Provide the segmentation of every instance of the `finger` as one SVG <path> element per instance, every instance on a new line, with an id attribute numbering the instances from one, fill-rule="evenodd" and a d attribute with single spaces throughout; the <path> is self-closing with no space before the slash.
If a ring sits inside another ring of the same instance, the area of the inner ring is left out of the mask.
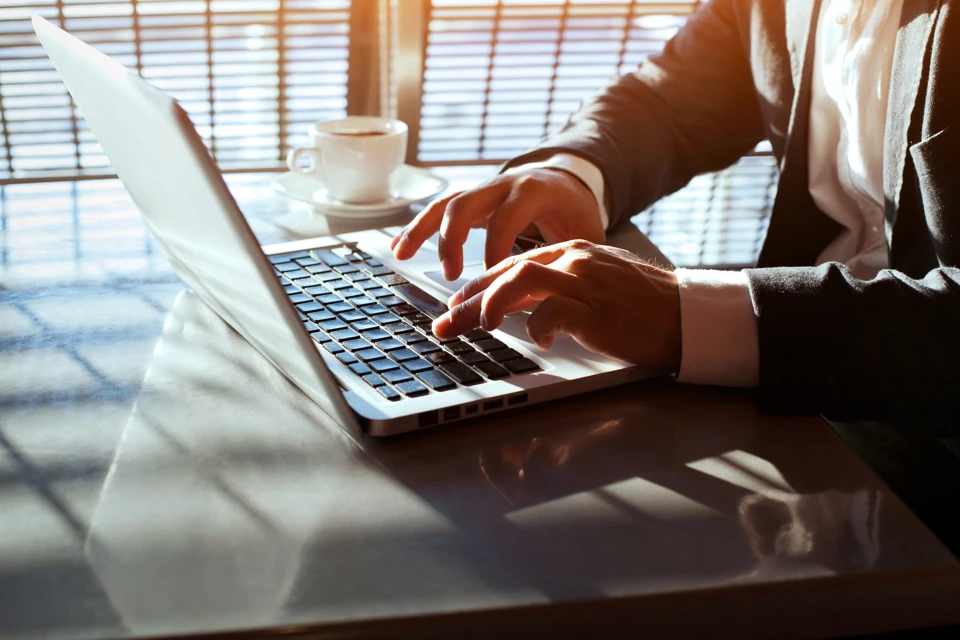
<path id="1" fill-rule="evenodd" d="M 527 320 L 527 331 L 532 341 L 544 350 L 548 349 L 552 346 L 557 330 L 578 338 L 589 325 L 590 315 L 590 310 L 588 306 L 579 300 L 558 296 L 552 296 L 543 301 L 533 312 Z"/>
<path id="2" fill-rule="evenodd" d="M 522 232 L 530 225 L 530 221 L 535 217 L 538 210 L 537 205 L 533 204 L 531 198 L 518 198 L 514 195 L 505 199 L 490 216 L 487 226 L 484 260 L 485 269 L 489 269 L 509 257 L 517 237 Z"/>
<path id="3" fill-rule="evenodd" d="M 560 258 L 570 247 L 570 243 L 551 245 L 526 252 L 517 256 L 508 257 L 465 285 L 448 299 L 448 306 L 452 307 L 484 290 L 496 279 L 522 261 L 528 261 L 548 264 Z"/>
<path id="4" fill-rule="evenodd" d="M 391 243 L 391 247 L 397 259 L 404 260 L 411 258 L 428 238 L 432 236 L 438 230 L 448 202 L 461 193 L 456 193 L 433 201 L 418 214 Z"/>
<path id="5" fill-rule="evenodd" d="M 478 295 L 463 304 L 454 307 L 448 312 L 435 320 L 432 327 L 433 334 L 440 338 L 450 338 L 470 330 L 479 326 L 479 320 L 483 299 L 482 295 Z M 510 306 L 506 311 L 507 315 L 528 309 L 540 302 L 525 295 L 521 300 Z"/>
<path id="6" fill-rule="evenodd" d="M 509 193 L 509 185 L 505 182 L 501 181 L 461 194 L 448 202 L 440 224 L 440 234 L 438 252 L 445 280 L 454 280 L 461 274 L 463 266 L 463 254 L 462 247 L 475 223 L 488 218 Z"/>
<path id="7" fill-rule="evenodd" d="M 488 330 L 498 327 L 510 308 L 526 298 L 542 300 L 555 295 L 577 298 L 583 293 L 579 290 L 584 286 L 579 278 L 565 271 L 535 262 L 522 261 L 492 283 L 482 294 L 483 300 L 480 316 L 480 326 Z"/>

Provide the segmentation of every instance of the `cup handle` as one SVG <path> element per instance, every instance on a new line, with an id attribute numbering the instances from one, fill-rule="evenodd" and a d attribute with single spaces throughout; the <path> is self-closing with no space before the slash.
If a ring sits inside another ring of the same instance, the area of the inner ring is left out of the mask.
<path id="1" fill-rule="evenodd" d="M 320 174 L 320 151 L 312 147 L 295 148 L 290 151 L 287 157 L 287 165 L 289 170 L 296 173 L 300 173 L 305 175 Z M 304 156 L 310 158 L 310 165 L 304 167 L 299 164 L 299 159 Z"/>

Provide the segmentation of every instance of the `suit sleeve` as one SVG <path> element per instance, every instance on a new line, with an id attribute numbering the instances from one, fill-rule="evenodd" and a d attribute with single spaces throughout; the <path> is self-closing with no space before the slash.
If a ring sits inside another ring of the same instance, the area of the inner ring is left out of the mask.
<path id="1" fill-rule="evenodd" d="M 684 186 L 693 176 L 727 167 L 760 142 L 765 135 L 745 43 L 750 34 L 741 33 L 732 0 L 713 0 L 700 9 L 667 44 L 662 52 L 646 60 L 637 71 L 619 77 L 580 107 L 567 123 L 531 151 L 510 161 L 505 167 L 541 160 L 561 151 L 580 156 L 601 169 L 609 199 L 611 228 L 660 199 Z"/>
<path id="2" fill-rule="evenodd" d="M 934 269 L 921 279 L 912 279 L 897 271 L 885 270 L 871 281 L 856 280 L 847 268 L 834 262 L 819 266 L 746 270 L 757 319 L 759 343 L 759 400 L 764 410 L 793 413 L 819 412 L 832 419 L 880 419 L 915 418 L 920 415 L 941 417 L 955 423 L 960 409 L 960 269 L 949 267 Z"/>

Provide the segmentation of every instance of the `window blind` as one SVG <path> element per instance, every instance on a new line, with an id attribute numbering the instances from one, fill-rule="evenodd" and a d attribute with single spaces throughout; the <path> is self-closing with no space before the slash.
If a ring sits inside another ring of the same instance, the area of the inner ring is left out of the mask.
<path id="1" fill-rule="evenodd" d="M 428 164 L 499 162 L 518 154 L 536 143 L 543 135 L 564 122 L 583 100 L 616 75 L 634 69 L 646 56 L 658 52 L 701 2 L 660 2 L 649 0 L 435 0 L 430 5 L 426 38 L 418 161 Z"/>
<path id="2" fill-rule="evenodd" d="M 0 180 L 112 173 L 102 149 L 82 119 L 33 33 L 29 15 L 40 14 L 133 70 L 180 101 L 223 170 L 276 167 L 288 146 L 303 143 L 308 122 L 341 117 L 346 114 L 351 0 L 37 0 L 9 0 L 0 7 Z"/>

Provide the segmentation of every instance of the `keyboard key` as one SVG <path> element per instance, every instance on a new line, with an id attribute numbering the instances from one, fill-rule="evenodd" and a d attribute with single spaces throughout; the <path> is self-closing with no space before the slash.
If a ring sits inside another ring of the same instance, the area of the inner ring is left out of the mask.
<path id="1" fill-rule="evenodd" d="M 425 357 L 428 361 L 436 365 L 442 364 L 454 361 L 454 357 L 447 353 L 448 352 L 438 350 L 434 352 L 426 354 Z"/>
<path id="2" fill-rule="evenodd" d="M 498 379 L 506 377 L 510 375 L 509 371 L 503 367 L 493 362 L 488 361 L 483 363 L 479 363 L 474 366 L 490 379 Z"/>
<path id="3" fill-rule="evenodd" d="M 468 364 L 475 366 L 482 363 L 490 362 L 488 358 L 484 355 L 475 351 L 474 352 L 465 354 L 460 356 L 460 360 Z"/>
<path id="4" fill-rule="evenodd" d="M 309 321 L 304 321 L 303 324 L 308 333 L 312 333 L 318 331 L 319 331 L 319 327 L 313 322 Z"/>
<path id="5" fill-rule="evenodd" d="M 382 306 L 378 304 L 366 306 L 361 309 L 367 314 L 373 316 L 380 314 L 387 313 L 387 309 Z"/>
<path id="6" fill-rule="evenodd" d="M 459 337 L 445 338 L 439 338 L 435 336 L 431 333 L 431 339 L 436 342 L 444 346 L 451 345 L 455 343 L 460 343 L 462 342 Z"/>
<path id="7" fill-rule="evenodd" d="M 314 276 L 322 282 L 326 283 L 334 281 L 339 281 L 340 277 L 338 273 L 331 271 L 317 274 Z"/>
<path id="8" fill-rule="evenodd" d="M 308 317 L 315 322 L 319 323 L 324 322 L 336 319 L 334 315 L 328 311 L 323 310 L 314 312 L 308 314 Z"/>
<path id="9" fill-rule="evenodd" d="M 285 285 L 284 288 L 285 293 L 289 295 L 294 295 L 299 293 L 300 289 L 293 285 Z"/>
<path id="10" fill-rule="evenodd" d="M 393 294 L 390 290 L 383 288 L 377 288 L 373 289 L 366 290 L 366 294 L 378 299 L 393 295 Z"/>
<path id="11" fill-rule="evenodd" d="M 300 287 L 305 287 L 314 285 L 317 282 L 312 278 L 308 277 L 306 278 L 301 278 L 293 280 L 294 284 Z"/>
<path id="12" fill-rule="evenodd" d="M 321 331 L 311 332 L 311 338 L 320 344 L 324 344 L 333 341 L 331 337 L 325 333 Z"/>
<path id="13" fill-rule="evenodd" d="M 419 312 L 415 306 L 408 304 L 403 304 L 395 307 L 391 310 L 395 313 L 402 316 L 407 316 L 419 313 Z"/>
<path id="14" fill-rule="evenodd" d="M 373 387 L 378 387 L 386 384 L 384 380 L 378 375 L 374 373 L 370 373 L 363 376 L 362 377 L 365 382 L 369 385 Z"/>
<path id="15" fill-rule="evenodd" d="M 502 363 L 511 360 L 522 358 L 522 355 L 515 350 L 507 348 L 493 351 L 488 354 L 494 361 Z"/>
<path id="16" fill-rule="evenodd" d="M 287 262 L 293 259 L 293 255 L 287 254 L 282 254 L 278 255 L 267 256 L 268 259 L 273 265 L 282 263 Z"/>
<path id="17" fill-rule="evenodd" d="M 352 310 L 339 314 L 339 316 L 344 322 L 353 323 L 362 321 L 366 321 L 366 316 L 360 312 Z"/>
<path id="18" fill-rule="evenodd" d="M 352 288 L 352 283 L 339 279 L 325 282 L 326 286 L 327 286 L 335 291 L 338 291 L 342 289 Z"/>
<path id="19" fill-rule="evenodd" d="M 472 342 L 476 342 L 492 338 L 491 334 L 480 328 L 476 328 L 472 330 L 467 332 L 462 337 Z"/>
<path id="20" fill-rule="evenodd" d="M 428 389 L 418 382 L 411 379 L 410 381 L 397 383 L 396 387 L 405 394 L 410 397 L 415 397 L 427 394 L 428 393 Z"/>
<path id="21" fill-rule="evenodd" d="M 362 296 L 353 298 L 351 301 L 354 305 L 358 307 L 362 307 L 376 304 L 376 301 L 366 296 Z"/>
<path id="22" fill-rule="evenodd" d="M 365 260 L 366 265 L 369 267 L 378 267 L 382 266 L 382 262 L 374 258 L 367 257 Z"/>
<path id="23" fill-rule="evenodd" d="M 324 321 L 318 321 L 317 323 L 324 331 L 331 332 L 347 328 L 345 324 L 338 319 L 335 318 Z"/>
<path id="24" fill-rule="evenodd" d="M 383 323 L 383 328 L 395 335 L 399 335 L 414 334 L 419 335 L 412 326 L 406 324 L 401 322 L 397 322 L 393 323 Z M 384 316 L 378 316 L 379 319 Z M 419 341 L 418 339 L 413 341 Z"/>
<path id="25" fill-rule="evenodd" d="M 352 322 L 350 326 L 355 330 L 359 332 L 364 332 L 378 328 L 378 324 L 373 321 L 374 320 L 364 319 L 356 322 Z"/>
<path id="26" fill-rule="evenodd" d="M 432 325 L 432 319 L 420 313 L 416 313 L 407 317 L 407 321 L 417 326 Z"/>
<path id="27" fill-rule="evenodd" d="M 369 331 L 364 332 L 364 337 L 369 340 L 373 341 L 384 340 L 391 337 L 389 333 L 380 328 L 376 328 Z"/>
<path id="28" fill-rule="evenodd" d="M 353 373 L 360 376 L 362 376 L 372 373 L 369 367 L 363 363 L 358 362 L 350 365 L 350 368 Z"/>
<path id="29" fill-rule="evenodd" d="M 378 350 L 374 348 L 370 348 L 368 349 L 356 352 L 357 357 L 366 362 L 370 362 L 379 359 L 384 358 L 384 354 Z M 371 367 L 375 370 L 379 370 L 375 367 Z"/>
<path id="30" fill-rule="evenodd" d="M 355 339 L 346 340 L 341 342 L 343 346 L 347 349 L 351 351 L 359 351 L 372 348 L 372 345 L 367 341 L 361 338 L 357 338 Z"/>
<path id="31" fill-rule="evenodd" d="M 393 286 L 394 291 L 408 300 L 416 307 L 431 317 L 438 317 L 448 310 L 448 306 L 417 286 L 409 283 L 404 284 L 397 284 Z"/>
<path id="32" fill-rule="evenodd" d="M 353 307 L 349 303 L 343 302 L 338 302 L 327 306 L 327 309 L 332 312 L 337 313 L 344 313 L 353 310 Z"/>
<path id="33" fill-rule="evenodd" d="M 340 297 L 335 294 L 329 293 L 321 295 L 316 299 L 320 302 L 325 305 L 329 305 L 338 303 L 343 301 Z M 326 289 L 323 290 L 326 291 Z"/>
<path id="34" fill-rule="evenodd" d="M 304 267 L 318 265 L 319 263 L 317 260 L 311 257 L 304 257 L 302 258 L 297 258 L 295 261 L 299 264 Z"/>
<path id="35" fill-rule="evenodd" d="M 297 304 L 297 308 L 301 311 L 308 314 L 311 312 L 323 310 L 323 305 L 313 300 L 307 295 L 302 294 L 298 296 L 290 296 L 291 301 L 295 303 L 300 302 L 300 304 Z M 294 298 L 300 299 L 296 301 Z"/>
<path id="36" fill-rule="evenodd" d="M 298 310 L 297 313 L 299 318 L 303 321 L 307 321 L 308 319 L 308 317 L 303 313 Z"/>
<path id="37" fill-rule="evenodd" d="M 427 339 L 425 336 L 413 330 L 412 332 L 400 334 L 397 335 L 397 339 L 404 343 L 409 345 L 417 343 L 426 341 Z"/>
<path id="38" fill-rule="evenodd" d="M 391 324 L 399 322 L 400 320 L 398 317 L 391 313 L 386 313 L 384 314 L 377 314 L 376 320 L 382 325 Z"/>
<path id="39" fill-rule="evenodd" d="M 404 348 L 404 344 L 401 342 L 393 338 L 387 338 L 376 343 L 378 348 L 384 351 L 388 352 Z"/>
<path id="40" fill-rule="evenodd" d="M 363 290 L 375 289 L 380 288 L 380 283 L 373 280 L 367 280 L 363 281 L 355 282 L 355 286 Z"/>
<path id="41" fill-rule="evenodd" d="M 283 273 L 284 277 L 292 281 L 299 279 L 310 278 L 310 273 L 304 270 L 299 268 L 289 271 Z"/>
<path id="42" fill-rule="evenodd" d="M 453 353 L 458 355 L 462 355 L 475 352 L 474 348 L 470 345 L 464 342 L 457 342 L 447 346 Z"/>
<path id="43" fill-rule="evenodd" d="M 389 355 L 394 359 L 401 363 L 406 361 L 415 359 L 419 356 L 408 348 L 402 348 L 395 350 L 389 352 Z"/>
<path id="44" fill-rule="evenodd" d="M 490 352 L 501 349 L 507 348 L 506 344 L 495 338 L 489 338 L 481 340 L 475 341 L 475 346 L 479 349 L 485 352 Z"/>
<path id="45" fill-rule="evenodd" d="M 351 287 L 352 288 L 338 290 L 338 294 L 344 298 L 349 300 L 358 297 L 363 296 L 363 292 L 358 289 Z"/>
<path id="46" fill-rule="evenodd" d="M 322 296 L 328 294 L 329 292 L 326 288 L 317 284 L 315 284 L 308 287 L 305 287 L 304 290 L 306 293 L 315 297 Z"/>
<path id="47" fill-rule="evenodd" d="M 407 283 L 407 280 L 401 276 L 390 272 L 390 273 L 377 277 L 381 282 L 389 286 L 394 286 Z"/>
<path id="48" fill-rule="evenodd" d="M 344 274 L 346 278 L 355 284 L 359 282 L 369 280 L 369 276 L 362 272 L 356 271 L 358 272 Z"/>
<path id="49" fill-rule="evenodd" d="M 336 358 L 344 364 L 352 364 L 358 362 L 355 356 L 348 352 L 344 351 L 337 354 Z"/>
<path id="50" fill-rule="evenodd" d="M 347 328 L 343 328 L 343 329 L 331 331 L 330 333 L 333 338 L 341 342 L 357 339 L 361 336 L 351 329 Z"/>
<path id="51" fill-rule="evenodd" d="M 516 359 L 504 362 L 503 365 L 505 367 L 513 373 L 519 374 L 539 370 L 540 368 L 537 364 L 525 358 L 521 357 L 520 359 Z"/>
<path id="52" fill-rule="evenodd" d="M 407 304 L 405 300 L 397 296 L 393 295 L 394 296 L 387 296 L 381 299 L 380 298 L 380 303 L 387 307 L 391 307 L 403 304 Z"/>
<path id="53" fill-rule="evenodd" d="M 327 249 L 319 249 L 311 252 L 312 256 L 332 267 L 347 265 L 347 261 L 342 258 L 331 250 Z"/>
<path id="54" fill-rule="evenodd" d="M 323 347 L 329 352 L 333 354 L 338 354 L 344 351 L 344 348 L 337 342 L 330 341 L 323 344 Z"/>
<path id="55" fill-rule="evenodd" d="M 307 266 L 306 265 L 305 270 L 313 274 L 329 273 L 331 270 L 328 266 L 321 264 L 317 264 L 313 265 Z"/>
<path id="56" fill-rule="evenodd" d="M 299 293 L 299 289 L 297 289 L 298 293 L 287 296 L 291 303 L 298 305 L 304 303 L 309 303 L 313 302 L 312 297 L 306 294 Z"/>
<path id="57" fill-rule="evenodd" d="M 383 358 L 371 361 L 368 364 L 370 368 L 379 373 L 381 373 L 398 368 L 399 365 L 395 362 L 386 358 Z"/>
<path id="58" fill-rule="evenodd" d="M 359 268 L 357 266 L 350 264 L 342 266 L 334 267 L 334 269 L 341 274 L 349 274 L 359 272 Z"/>
<path id="59" fill-rule="evenodd" d="M 480 376 L 466 365 L 456 361 L 440 365 L 441 370 L 445 373 L 449 375 L 458 382 L 465 385 L 471 385 L 484 381 Z"/>
<path id="60" fill-rule="evenodd" d="M 389 382 L 395 384 L 406 381 L 412 380 L 412 376 L 407 371 L 398 368 L 388 371 L 383 374 L 383 378 Z"/>
<path id="61" fill-rule="evenodd" d="M 455 388 L 455 383 L 447 376 L 435 369 L 420 372 L 416 374 L 419 379 L 433 389 L 437 391 L 443 391 Z"/>
<path id="62" fill-rule="evenodd" d="M 398 392 L 391 387 L 385 385 L 376 387 L 377 391 L 387 399 L 393 401 L 399 400 L 401 396 Z"/>
<path id="63" fill-rule="evenodd" d="M 275 263 L 274 268 L 281 273 L 288 272 L 296 271 L 300 269 L 300 266 L 292 262 L 282 262 L 280 263 Z"/>
<path id="64" fill-rule="evenodd" d="M 371 267 L 367 269 L 370 274 L 374 276 L 380 277 L 390 275 L 394 273 L 391 269 L 381 264 L 375 267 L 371 266 Z"/>
<path id="65" fill-rule="evenodd" d="M 421 355 L 429 354 L 435 352 L 440 351 L 440 347 L 432 342 L 424 340 L 426 341 L 409 344 L 410 349 Z"/>
<path id="66" fill-rule="evenodd" d="M 428 370 L 433 368 L 431 364 L 422 358 L 415 359 L 404 362 L 402 366 L 407 370 L 414 373 L 417 373 Z"/>

